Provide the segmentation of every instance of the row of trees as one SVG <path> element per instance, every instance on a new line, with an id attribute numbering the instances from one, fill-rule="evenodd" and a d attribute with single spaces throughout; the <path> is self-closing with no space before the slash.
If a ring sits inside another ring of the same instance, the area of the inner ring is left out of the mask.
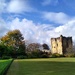
<path id="1" fill-rule="evenodd" d="M 0 38 L 0 58 L 10 58 L 8 57 L 17 58 L 36 58 L 40 57 L 38 58 L 45 57 L 56 57 L 67 56 L 71 57 L 70 56 L 72 57 L 75 56 L 75 53 L 68 53 L 64 55 L 56 54 L 58 53 L 53 54 L 46 52 L 41 51 L 44 49 L 47 50 L 49 50 L 49 46 L 46 44 L 40 45 L 42 44 L 36 43 L 31 43 L 27 45 L 22 34 L 19 30 L 11 30 L 13 31 L 9 31 L 7 34 Z"/>
<path id="2" fill-rule="evenodd" d="M 22 37 L 22 33 L 18 30 L 12 30 L 14 31 L 9 31 L 6 35 L 0 38 L 0 56 L 1 58 L 7 56 L 9 56 L 15 58 L 22 56 L 23 58 L 23 56 L 28 57 L 37 57 L 35 56 L 40 57 L 42 57 L 44 55 L 48 54 L 47 53 L 43 53 L 43 52 L 39 50 L 43 47 L 44 49 L 48 49 L 49 51 L 49 48 L 47 44 L 39 45 L 41 44 L 36 43 L 32 43 L 27 46 L 25 45 L 25 41 L 23 35 Z M 41 56 L 39 55 L 43 55 Z"/>

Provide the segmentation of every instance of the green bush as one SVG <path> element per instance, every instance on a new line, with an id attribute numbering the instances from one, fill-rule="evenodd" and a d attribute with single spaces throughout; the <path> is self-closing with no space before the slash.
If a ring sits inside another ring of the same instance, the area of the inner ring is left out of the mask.
<path id="1" fill-rule="evenodd" d="M 48 58 L 49 56 L 49 55 L 45 53 L 40 56 L 43 58 Z"/>
<path id="2" fill-rule="evenodd" d="M 56 53 L 52 54 L 49 56 L 53 58 L 59 57 L 63 57 L 63 55 Z"/>
<path id="3" fill-rule="evenodd" d="M 38 50 L 34 50 L 36 51 L 28 52 L 27 54 L 28 58 L 48 58 L 49 57 L 49 53 L 40 51 Z"/>
<path id="4" fill-rule="evenodd" d="M 36 51 L 29 52 L 27 53 L 27 57 L 30 58 L 39 58 L 40 56 L 40 51 L 38 50 L 34 50 Z"/>
<path id="5" fill-rule="evenodd" d="M 38 58 L 37 54 L 33 52 L 31 53 L 27 53 L 27 57 L 30 58 Z"/>
<path id="6" fill-rule="evenodd" d="M 2 59 L 10 59 L 12 57 L 8 56 L 2 56 Z"/>
<path id="7" fill-rule="evenodd" d="M 16 59 L 23 59 L 27 58 L 27 56 L 21 55 L 16 57 L 18 58 Z"/>
<path id="8" fill-rule="evenodd" d="M 66 57 L 75 57 L 75 54 L 73 53 L 67 53 L 63 55 Z"/>
<path id="9" fill-rule="evenodd" d="M 0 59 L 2 59 L 1 56 Z"/>

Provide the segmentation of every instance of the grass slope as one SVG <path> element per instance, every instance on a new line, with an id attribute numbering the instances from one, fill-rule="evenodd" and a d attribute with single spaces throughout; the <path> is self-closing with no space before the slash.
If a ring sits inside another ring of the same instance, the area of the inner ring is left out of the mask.
<path id="1" fill-rule="evenodd" d="M 48 58 L 46 59 L 29 59 L 15 60 L 14 61 L 11 66 L 7 74 L 8 75 L 75 75 L 75 58 Z"/>
<path id="2" fill-rule="evenodd" d="M 6 60 L 0 60 L 0 75 L 1 75 L 5 72 L 4 71 L 8 65 L 9 65 L 12 60 L 13 59 L 10 59 Z"/>

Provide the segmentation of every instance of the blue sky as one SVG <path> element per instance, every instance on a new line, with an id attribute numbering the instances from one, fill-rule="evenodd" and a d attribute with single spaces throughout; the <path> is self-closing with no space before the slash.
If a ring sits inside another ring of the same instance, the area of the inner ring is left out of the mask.
<path id="1" fill-rule="evenodd" d="M 75 28 L 75 0 L 0 0 L 0 33 L 1 31 L 0 37 L 1 37 L 6 34 L 9 30 L 19 29 L 22 33 L 25 39 L 26 40 L 30 42 L 37 42 L 42 44 L 43 43 L 48 43 L 46 44 L 50 45 L 50 38 L 53 37 L 57 37 L 61 34 L 65 36 L 72 36 L 74 41 L 75 41 L 75 34 L 74 36 Z"/>

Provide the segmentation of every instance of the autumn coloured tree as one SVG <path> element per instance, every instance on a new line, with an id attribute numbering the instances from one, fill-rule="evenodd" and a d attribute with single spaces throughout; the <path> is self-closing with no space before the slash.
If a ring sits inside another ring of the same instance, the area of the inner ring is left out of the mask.
<path id="1" fill-rule="evenodd" d="M 22 54 L 25 53 L 25 44 L 24 39 L 20 31 L 18 30 L 14 30 L 10 31 L 4 36 L 0 39 L 2 45 L 9 46 L 7 47 L 12 48 L 12 54 L 14 54 L 14 56 L 17 55 L 21 54 L 22 52 Z"/>

